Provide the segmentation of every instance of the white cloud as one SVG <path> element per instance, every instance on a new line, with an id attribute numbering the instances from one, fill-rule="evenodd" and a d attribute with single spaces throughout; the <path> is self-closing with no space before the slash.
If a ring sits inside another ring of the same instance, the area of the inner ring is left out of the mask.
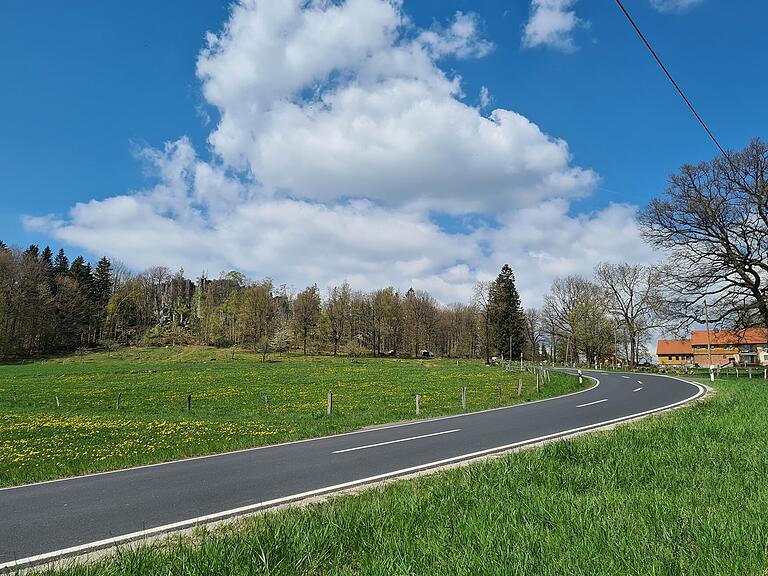
<path id="1" fill-rule="evenodd" d="M 683 12 L 696 5 L 700 4 L 704 0 L 650 0 L 653 7 L 660 12 L 664 13 Z"/>
<path id="2" fill-rule="evenodd" d="M 477 17 L 458 13 L 450 25 L 408 36 L 399 4 L 378 0 L 350 0 L 344 4 L 316 3 L 305 9 L 299 1 L 275 3 L 264 0 L 252 0 L 236 7 L 224 32 L 211 37 L 197 64 L 205 95 L 220 111 L 221 121 L 209 138 L 214 150 L 228 166 L 246 168 L 267 190 L 292 197 L 327 202 L 363 197 L 391 207 L 406 204 L 447 212 L 485 211 L 500 203 L 510 206 L 528 206 L 546 198 L 585 195 L 596 181 L 593 172 L 573 166 L 566 143 L 548 136 L 527 119 L 509 110 L 497 109 L 487 117 L 461 99 L 460 79 L 447 77 L 436 61 L 450 52 L 458 56 L 483 55 L 490 45 L 477 37 Z"/>
<path id="3" fill-rule="evenodd" d="M 475 280 L 494 277 L 505 261 L 514 267 L 526 306 L 538 304 L 552 277 L 590 269 L 598 260 L 649 259 L 638 236 L 631 206 L 612 206 L 592 214 L 571 215 L 568 201 L 590 193 L 599 176 L 574 164 L 566 142 L 543 133 L 534 123 L 514 111 L 498 108 L 485 115 L 482 110 L 491 102 L 487 89 L 480 91 L 480 107 L 464 103 L 460 78 L 447 76 L 438 63 L 448 55 L 463 58 L 484 56 L 492 45 L 478 36 L 478 17 L 459 13 L 445 26 L 436 25 L 427 31 L 414 29 L 397 0 L 304 1 L 241 0 L 221 33 L 211 34 L 197 61 L 206 101 L 219 110 L 220 120 L 209 138 L 213 157 L 201 160 L 186 137 L 139 154 L 157 181 L 147 190 L 77 204 L 64 216 L 26 217 L 25 225 L 97 254 L 106 254 L 138 269 L 158 264 L 183 268 L 191 276 L 236 268 L 255 278 L 266 276 L 300 287 L 315 281 L 321 286 L 347 279 L 362 290 L 387 285 L 428 289 L 441 301 L 468 300 Z M 455 233 L 435 224 L 448 214 L 486 224 Z"/>
<path id="4" fill-rule="evenodd" d="M 589 27 L 589 22 L 577 17 L 575 11 L 571 9 L 575 3 L 575 0 L 532 0 L 529 19 L 524 28 L 523 46 L 529 48 L 543 46 L 567 52 L 573 52 L 577 48 L 573 38 L 573 33 L 577 27 Z"/>
<path id="5" fill-rule="evenodd" d="M 465 14 L 457 11 L 448 29 L 436 25 L 433 30 L 421 32 L 418 37 L 418 42 L 429 49 L 432 55 L 436 57 L 441 57 L 449 55 L 454 55 L 459 58 L 482 57 L 488 54 L 493 48 L 493 43 L 478 37 L 477 29 L 479 24 L 479 18 L 474 14 Z"/>
<path id="6" fill-rule="evenodd" d="M 485 108 L 491 103 L 492 99 L 489 92 L 488 88 L 486 86 L 482 86 L 480 92 L 480 107 Z"/>

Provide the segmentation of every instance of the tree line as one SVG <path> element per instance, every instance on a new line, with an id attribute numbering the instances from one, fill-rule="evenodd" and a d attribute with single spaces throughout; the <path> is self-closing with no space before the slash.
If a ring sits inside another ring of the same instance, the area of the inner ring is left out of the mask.
<path id="1" fill-rule="evenodd" d="M 410 288 L 403 294 L 391 286 L 367 292 L 354 289 L 346 282 L 322 292 L 315 283 L 295 293 L 286 285 L 275 285 L 271 279 L 252 281 L 238 271 L 227 272 L 214 279 L 204 275 L 192 282 L 182 270 L 175 273 L 164 267 L 153 267 L 137 275 L 103 257 L 93 266 L 80 255 L 70 263 L 63 249 L 55 257 L 48 246 L 41 251 L 34 245 L 23 251 L 0 243 L 0 357 L 4 359 L 65 352 L 98 346 L 199 344 L 223 347 L 243 347 L 261 353 L 264 358 L 271 352 L 298 350 L 306 353 L 359 354 L 402 356 L 431 355 L 490 359 L 494 356 L 532 354 L 526 335 L 526 323 L 511 268 L 505 264 L 496 281 L 479 284 L 472 302 L 442 305 L 426 291 Z"/>

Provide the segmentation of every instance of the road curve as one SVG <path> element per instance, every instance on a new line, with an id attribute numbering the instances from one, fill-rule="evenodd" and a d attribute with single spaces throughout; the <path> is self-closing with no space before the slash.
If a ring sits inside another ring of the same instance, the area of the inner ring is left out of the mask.
<path id="1" fill-rule="evenodd" d="M 311 496 L 459 461 L 644 415 L 678 405 L 702 396 L 706 390 L 698 384 L 658 375 L 585 371 L 585 376 L 593 376 L 597 385 L 584 391 L 560 397 L 503 408 L 359 431 L 352 433 L 66 479 L 0 489 L 0 573 L 106 547 L 156 534 L 180 529 Z"/>

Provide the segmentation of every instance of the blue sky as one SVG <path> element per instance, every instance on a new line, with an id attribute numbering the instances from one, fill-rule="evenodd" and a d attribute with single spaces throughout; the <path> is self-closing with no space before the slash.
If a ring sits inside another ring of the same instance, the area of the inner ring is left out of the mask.
<path id="1" fill-rule="evenodd" d="M 237 169 L 208 139 L 219 121 L 222 105 L 206 98 L 195 64 L 208 31 L 219 33 L 232 15 L 229 3 L 170 1 L 90 2 L 79 6 L 53 1 L 37 3 L 9 0 L 0 4 L 0 56 L 5 80 L 0 99 L 3 115 L 0 145 L 0 190 L 4 208 L 0 217 L 0 239 L 13 244 L 48 243 L 98 257 L 101 251 L 126 260 L 113 245 L 63 231 L 62 224 L 47 230 L 45 224 L 23 225 L 23 216 L 47 216 L 66 220 L 74 204 L 127 195 L 156 186 L 158 172 L 137 156 L 185 136 L 201 162 L 211 162 L 230 174 Z M 578 1 L 567 6 L 583 22 L 570 32 L 575 49 L 567 52 L 550 46 L 523 47 L 523 29 L 533 10 L 528 1 L 405 0 L 400 14 L 412 20 L 406 38 L 440 26 L 444 31 L 458 12 L 473 14 L 477 36 L 494 45 L 486 55 L 468 58 L 449 53 L 435 64 L 447 77 L 461 76 L 461 103 L 479 107 L 481 87 L 486 86 L 492 100 L 484 114 L 498 107 L 523 115 L 549 136 L 567 141 L 573 164 L 598 175 L 588 194 L 571 194 L 564 209 L 570 218 L 590 218 L 613 203 L 641 206 L 663 190 L 667 174 L 681 164 L 713 157 L 715 148 L 658 69 L 613 2 Z M 626 5 L 724 146 L 739 149 L 755 136 L 765 137 L 768 113 L 765 103 L 764 24 L 768 19 L 768 3 L 702 0 L 684 10 L 665 12 L 655 9 L 649 0 L 626 0 Z M 396 281 L 449 282 L 457 266 L 468 265 L 472 278 L 490 274 L 503 253 L 483 267 L 464 254 L 415 272 L 406 266 Z M 492 202 L 483 208 L 457 209 L 439 215 L 431 203 L 429 221 L 439 223 L 451 237 L 472 232 L 462 224 L 497 212 Z M 208 268 L 236 266 L 244 259 L 208 256 Z M 352 265 L 327 278 L 366 276 L 365 270 Z M 267 260 L 248 271 L 254 275 L 275 275 Z M 160 250 L 128 262 L 137 268 L 164 253 Z M 302 198 L 284 179 L 273 177 L 291 198 Z M 336 208 L 344 201 L 324 196 L 309 199 Z M 502 226 L 522 217 L 520 212 L 501 217 L 494 225 Z M 180 256 L 166 263 L 189 267 L 190 258 Z M 461 295 L 470 278 L 462 276 L 462 288 L 445 293 Z M 260 180 L 261 174 L 253 171 L 239 181 Z M 283 72 L 277 68 L 268 72 L 277 78 Z"/>

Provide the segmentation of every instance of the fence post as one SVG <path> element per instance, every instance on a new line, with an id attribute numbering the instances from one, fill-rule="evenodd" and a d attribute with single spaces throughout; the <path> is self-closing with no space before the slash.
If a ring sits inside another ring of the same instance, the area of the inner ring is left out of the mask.
<path id="1" fill-rule="evenodd" d="M 466 387 L 462 387 L 461 396 L 461 406 L 462 410 L 466 410 Z"/>
<path id="2" fill-rule="evenodd" d="M 520 378 L 518 384 L 518 397 L 520 397 L 522 392 L 522 378 Z"/>
<path id="3" fill-rule="evenodd" d="M 768 380 L 768 369 L 764 369 L 764 379 Z M 15 400 L 15 395 L 14 398 Z"/>
<path id="4" fill-rule="evenodd" d="M 539 393 L 540 389 L 540 380 L 538 370 L 536 373 L 536 390 L 537 394 Z"/>
<path id="5" fill-rule="evenodd" d="M 417 393 L 415 398 L 416 410 L 416 415 L 419 415 L 420 413 L 420 404 L 421 396 L 418 394 Z"/>
<path id="6" fill-rule="evenodd" d="M 327 415 L 331 415 L 333 410 L 333 395 L 331 391 L 329 391 L 327 395 Z"/>

